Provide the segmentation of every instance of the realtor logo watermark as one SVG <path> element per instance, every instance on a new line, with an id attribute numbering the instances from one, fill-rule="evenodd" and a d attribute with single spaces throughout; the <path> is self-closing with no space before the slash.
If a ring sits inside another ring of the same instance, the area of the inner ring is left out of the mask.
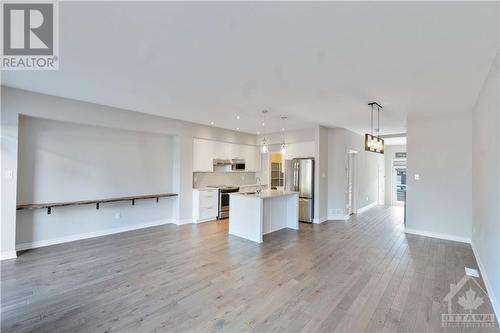
<path id="1" fill-rule="evenodd" d="M 464 277 L 456 284 L 451 284 L 449 293 L 445 296 L 444 300 L 447 304 L 447 313 L 441 314 L 441 322 L 443 327 L 464 327 L 468 328 L 475 327 L 496 327 L 495 315 L 486 311 L 487 309 L 485 299 L 489 298 L 486 292 L 477 281 L 476 279 L 465 274 Z"/>
<path id="2" fill-rule="evenodd" d="M 58 5 L 57 1 L 30 2 L 10 1 L 3 1 L 1 8 L 2 11 L 1 16 L 3 20 L 2 29 L 2 49 L 1 70 L 57 70 L 59 61 L 58 50 Z"/>

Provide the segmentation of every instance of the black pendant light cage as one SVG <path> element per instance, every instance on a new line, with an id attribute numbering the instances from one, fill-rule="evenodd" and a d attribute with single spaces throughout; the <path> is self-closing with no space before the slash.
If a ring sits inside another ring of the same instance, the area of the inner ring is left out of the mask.
<path id="1" fill-rule="evenodd" d="M 370 113 L 371 112 L 370 116 L 371 126 L 371 133 L 365 133 L 365 151 L 377 153 L 384 154 L 385 145 L 383 139 L 379 137 L 380 133 L 380 112 L 383 107 L 376 102 L 372 102 L 367 104 L 371 107 Z M 376 136 L 374 133 L 374 129 L 373 124 L 375 111 L 377 116 L 377 121 Z"/>

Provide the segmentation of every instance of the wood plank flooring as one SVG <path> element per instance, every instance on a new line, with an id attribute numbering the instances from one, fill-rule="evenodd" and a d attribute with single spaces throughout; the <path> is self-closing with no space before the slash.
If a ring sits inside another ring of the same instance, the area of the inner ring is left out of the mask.
<path id="1" fill-rule="evenodd" d="M 404 234 L 401 207 L 376 207 L 347 221 L 331 221 L 318 225 L 301 224 L 299 231 L 285 229 L 265 236 L 265 242 L 259 245 L 227 234 L 227 221 L 183 226 L 167 225 L 27 251 L 15 260 L 2 261 L 1 266 L 1 332 L 280 332 L 499 332 L 497 324 L 492 328 L 441 327 L 441 314 L 447 312 L 447 304 L 443 300 L 452 283 L 456 283 L 464 276 L 464 266 L 478 268 L 471 249 L 467 244 Z M 485 297 L 482 312 L 493 313 L 489 300 Z"/>

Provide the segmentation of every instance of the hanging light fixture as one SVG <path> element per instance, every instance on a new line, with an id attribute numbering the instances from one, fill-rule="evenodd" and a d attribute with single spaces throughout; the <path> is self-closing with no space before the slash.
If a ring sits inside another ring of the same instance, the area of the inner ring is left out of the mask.
<path id="1" fill-rule="evenodd" d="M 262 112 L 263 116 L 263 120 L 262 125 L 264 127 L 262 133 L 263 131 L 264 136 L 262 141 L 261 152 L 265 154 L 266 153 L 268 152 L 268 145 L 267 140 L 265 134 L 266 117 L 268 112 L 267 110 L 263 110 Z"/>
<path id="2" fill-rule="evenodd" d="M 382 106 L 376 102 L 372 102 L 367 104 L 371 107 L 371 134 L 365 133 L 365 151 L 368 151 L 377 153 L 384 154 L 384 140 L 378 136 L 380 136 L 380 111 L 382 108 Z M 373 122 L 374 114 L 375 110 L 377 113 L 377 122 L 378 124 L 376 130 L 377 135 L 374 135 L 374 131 Z"/>
<path id="3" fill-rule="evenodd" d="M 286 116 L 282 116 L 281 118 L 283 123 L 282 132 L 282 141 L 281 150 L 281 154 L 284 155 L 286 154 L 286 145 L 285 138 L 286 122 L 287 118 Z"/>
<path id="4" fill-rule="evenodd" d="M 262 142 L 261 152 L 265 154 L 266 153 L 268 152 L 268 148 L 265 136 Z"/>

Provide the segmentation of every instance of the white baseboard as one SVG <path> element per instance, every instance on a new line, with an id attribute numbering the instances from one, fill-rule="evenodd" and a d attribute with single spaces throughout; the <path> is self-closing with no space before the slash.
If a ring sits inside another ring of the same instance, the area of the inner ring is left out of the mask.
<path id="1" fill-rule="evenodd" d="M 13 251 L 5 251 L 0 253 L 0 260 L 4 260 L 13 259 L 17 258 L 17 253 L 14 249 Z"/>
<path id="2" fill-rule="evenodd" d="M 328 220 L 347 220 L 349 219 L 349 215 L 329 215 L 328 218 Z"/>
<path id="3" fill-rule="evenodd" d="M 193 223 L 193 220 L 190 218 L 186 219 L 174 219 L 173 222 L 174 223 L 178 225 L 183 225 Z"/>
<path id="4" fill-rule="evenodd" d="M 377 206 L 378 204 L 378 202 L 375 202 L 371 203 L 361 208 L 357 209 L 357 214 L 360 214 L 372 208 Z"/>
<path id="5" fill-rule="evenodd" d="M 469 238 L 458 236 L 440 233 L 433 232 L 414 229 L 409 228 L 405 228 L 405 233 L 413 234 L 418 235 L 435 238 L 454 241 L 466 243 L 471 243 L 471 239 Z"/>
<path id="6" fill-rule="evenodd" d="M 318 218 L 314 218 L 313 220 L 313 223 L 318 224 L 325 222 L 328 220 L 328 217 L 322 217 Z"/>
<path id="7" fill-rule="evenodd" d="M 192 224 L 193 223 L 197 223 L 198 224 L 212 221 L 216 221 L 217 219 L 216 217 L 212 217 L 210 218 L 198 220 L 193 220 Z"/>
<path id="8" fill-rule="evenodd" d="M 116 228 L 106 229 L 93 232 L 78 234 L 44 240 L 24 243 L 18 244 L 16 246 L 16 251 L 24 250 L 41 247 L 58 244 L 74 241 L 96 237 L 119 233 L 134 230 L 156 226 L 165 224 L 174 223 L 173 219 L 165 219 L 144 223 L 127 226 Z M 3 259 L 3 253 L 2 256 Z"/>
<path id="9" fill-rule="evenodd" d="M 500 300 L 497 299 L 494 291 L 485 269 L 479 256 L 478 257 L 478 252 L 476 251 L 474 242 L 471 242 L 471 246 L 475 257 L 478 264 L 482 279 L 483 279 L 489 297 L 497 319 L 500 323 Z"/>

